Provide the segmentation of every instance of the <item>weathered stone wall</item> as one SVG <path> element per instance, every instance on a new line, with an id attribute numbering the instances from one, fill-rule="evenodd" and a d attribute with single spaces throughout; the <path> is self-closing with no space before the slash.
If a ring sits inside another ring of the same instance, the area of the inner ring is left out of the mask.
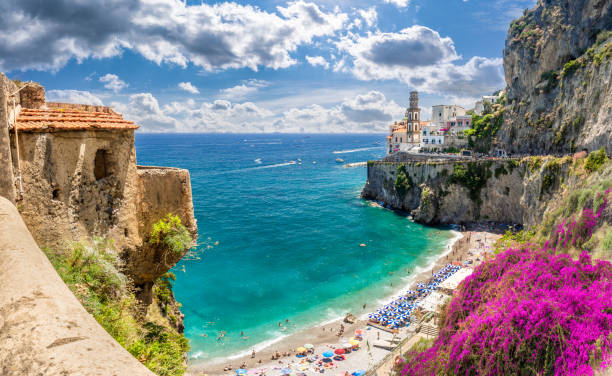
<path id="1" fill-rule="evenodd" d="M 38 375 L 154 375 L 117 343 L 95 320 L 83 307 L 59 277 L 46 257 L 39 249 L 16 209 L 8 200 L 0 197 L 0 288 L 0 374 L 7 376 Z"/>
<path id="2" fill-rule="evenodd" d="M 133 130 L 109 131 L 90 131 L 30 132 L 20 134 L 19 143 L 24 189 L 23 200 L 18 204 L 21 214 L 40 247 L 48 247 L 56 250 L 69 248 L 72 243 L 99 236 L 112 238 L 126 265 L 126 271 L 139 289 L 138 297 L 147 304 L 151 302 L 151 289 L 155 280 L 177 263 L 184 254 L 174 254 L 150 245 L 147 241 L 154 223 L 170 213 L 178 215 L 195 240 L 197 236 L 197 226 L 194 216 L 189 171 L 181 169 L 158 167 L 137 167 L 134 143 L 134 134 Z M 16 148 L 13 144 L 13 156 L 16 157 Z"/>
<path id="3" fill-rule="evenodd" d="M 154 223 L 159 219 L 170 213 L 176 214 L 180 217 L 183 224 L 187 227 L 194 237 L 197 236 L 197 224 L 194 216 L 192 198 L 190 175 L 188 170 L 183 169 L 166 167 L 138 166 L 137 169 L 140 199 L 139 198 L 140 210 L 140 218 L 139 222 L 141 233 L 146 234 L 150 232 Z"/>
<path id="4" fill-rule="evenodd" d="M 10 116 L 7 102 L 13 99 L 9 97 L 11 93 L 15 92 L 17 88 L 4 74 L 0 73 L 0 196 L 4 197 L 14 203 L 16 196 L 14 181 L 14 174 L 10 149 L 9 129 L 8 129 Z"/>
<path id="5" fill-rule="evenodd" d="M 94 236 L 107 236 L 114 239 L 118 249 L 131 248 L 141 243 L 137 211 L 138 186 L 133 131 L 98 131 L 89 131 L 42 133 L 20 133 L 19 144 L 23 181 L 23 199 L 19 205 L 20 212 L 38 244 L 42 247 L 62 248 L 68 246 L 70 242 L 77 241 Z M 96 154 L 103 149 L 107 176 L 97 179 L 94 172 Z M 12 143 L 13 158 L 16 158 L 16 146 Z"/>
<path id="6" fill-rule="evenodd" d="M 529 226 L 538 223 L 543 217 L 551 200 L 554 200 L 562 184 L 568 185 L 575 184 L 578 178 L 568 173 L 572 158 L 561 159 L 532 157 L 521 161 L 513 160 L 485 160 L 473 162 L 463 161 L 425 162 L 368 162 L 368 180 L 362 192 L 364 198 L 381 201 L 395 209 L 411 212 L 415 220 L 427 224 L 459 224 L 485 220 L 497 222 L 521 224 Z M 453 178 L 454 171 L 459 166 L 466 166 L 470 163 L 482 173 L 483 183 L 476 198 L 470 197 L 470 189 Z M 395 185 L 399 167 L 403 165 L 411 181 L 410 187 L 403 197 L 397 192 Z"/>

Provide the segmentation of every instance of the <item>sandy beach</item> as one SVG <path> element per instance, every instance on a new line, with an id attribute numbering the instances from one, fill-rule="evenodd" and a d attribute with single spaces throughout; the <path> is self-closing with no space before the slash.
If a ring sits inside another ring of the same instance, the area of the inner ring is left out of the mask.
<path id="1" fill-rule="evenodd" d="M 191 363 L 187 375 L 234 375 L 237 368 L 246 368 L 249 374 L 281 375 L 283 369 L 291 369 L 291 374 L 313 374 L 322 372 L 335 375 L 370 369 L 379 366 L 395 346 L 402 341 L 411 342 L 410 337 L 427 335 L 432 336 L 436 334 L 435 324 L 422 324 L 413 323 L 406 327 L 400 328 L 396 334 L 368 325 L 367 314 L 380 308 L 367 303 L 366 309 L 351 313 L 359 319 L 350 325 L 341 319 L 328 324 L 314 327 L 292 334 L 252 355 L 235 358 L 230 358 L 214 363 Z M 460 263 L 467 268 L 474 268 L 489 257 L 491 246 L 506 229 L 502 227 L 495 227 L 484 224 L 475 224 L 462 229 L 461 236 L 457 238 L 451 248 L 442 251 L 438 259 L 414 278 L 412 282 L 401 291 L 415 289 L 417 282 L 427 283 L 435 272 L 441 269 L 447 264 Z M 332 351 L 351 338 L 357 329 L 361 329 L 363 333 L 360 349 L 345 355 L 346 361 L 333 361 L 333 367 L 321 367 L 316 362 L 310 363 L 296 355 L 295 350 L 307 343 L 315 345 L 313 354 L 320 356 L 324 351 Z M 280 358 L 272 359 L 276 353 L 281 354 Z M 398 297 L 403 294 L 399 292 L 394 295 Z M 344 332 L 339 336 L 342 325 Z M 386 344 L 385 348 L 379 346 Z"/>

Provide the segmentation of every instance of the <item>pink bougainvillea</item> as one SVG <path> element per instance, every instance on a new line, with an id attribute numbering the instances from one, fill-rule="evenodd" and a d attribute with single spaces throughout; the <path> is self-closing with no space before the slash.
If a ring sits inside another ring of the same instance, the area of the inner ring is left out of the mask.
<path id="1" fill-rule="evenodd" d="M 579 244 L 590 237 L 607 201 L 605 200 L 596 213 L 589 209 L 584 210 L 579 219 L 567 221 L 558 227 L 552 239 L 542 248 L 527 246 L 517 249 L 508 249 L 492 260 L 481 265 L 462 283 L 448 308 L 445 322 L 433 347 L 424 352 L 407 356 L 409 360 L 402 368 L 400 375 L 593 375 L 593 367 L 609 365 L 612 352 L 612 264 L 605 261 L 592 261 L 586 252 L 582 252 L 578 260 L 557 252 L 569 243 Z"/>

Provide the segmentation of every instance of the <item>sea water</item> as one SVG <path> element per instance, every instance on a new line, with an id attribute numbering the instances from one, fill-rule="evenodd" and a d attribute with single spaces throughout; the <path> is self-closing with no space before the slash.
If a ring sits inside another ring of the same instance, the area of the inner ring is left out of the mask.
<path id="1" fill-rule="evenodd" d="M 342 164 L 378 159 L 384 155 L 384 135 L 276 135 L 136 134 L 137 159 L 139 164 L 180 167 L 190 170 L 195 214 L 199 233 L 199 257 L 181 261 L 172 271 L 177 275 L 173 290 L 185 316 L 185 333 L 191 344 L 190 362 L 213 361 L 257 350 L 290 334 L 343 316 L 348 312 L 360 315 L 376 308 L 377 303 L 396 292 L 422 267 L 443 251 L 453 234 L 448 230 L 427 227 L 414 223 L 405 215 L 371 205 L 359 197 L 366 180 L 366 167 L 344 168 Z M 281 331 L 279 322 L 289 329 Z"/>

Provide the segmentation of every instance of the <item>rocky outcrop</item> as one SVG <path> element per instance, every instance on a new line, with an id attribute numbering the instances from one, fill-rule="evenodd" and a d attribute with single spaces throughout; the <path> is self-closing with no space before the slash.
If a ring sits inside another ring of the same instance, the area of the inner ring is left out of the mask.
<path id="1" fill-rule="evenodd" d="M 497 134 L 498 145 L 510 152 L 534 154 L 567 153 L 583 149 L 593 150 L 605 147 L 608 153 L 612 153 L 612 15 L 612 0 L 539 0 L 535 8 L 525 12 L 523 17 L 511 23 L 504 51 L 504 68 L 507 85 L 506 107 L 504 111 L 504 122 Z"/>
<path id="2" fill-rule="evenodd" d="M 8 200 L 0 197 L 0 298 L 0 374 L 8 376 L 18 375 L 154 375 L 111 337 L 82 306 L 60 278 L 35 242 L 16 209 Z"/>
<path id="3" fill-rule="evenodd" d="M 485 220 L 489 221 L 520 224 L 530 226 L 541 221 L 548 209 L 549 202 L 555 199 L 561 185 L 577 184 L 580 179 L 570 173 L 572 158 L 532 157 L 521 160 L 441 161 L 435 162 L 368 162 L 368 180 L 362 192 L 362 197 L 382 202 L 394 209 L 410 212 L 416 221 L 427 224 L 461 224 Z M 402 187 L 398 178 L 401 173 L 408 177 L 409 182 Z"/>

